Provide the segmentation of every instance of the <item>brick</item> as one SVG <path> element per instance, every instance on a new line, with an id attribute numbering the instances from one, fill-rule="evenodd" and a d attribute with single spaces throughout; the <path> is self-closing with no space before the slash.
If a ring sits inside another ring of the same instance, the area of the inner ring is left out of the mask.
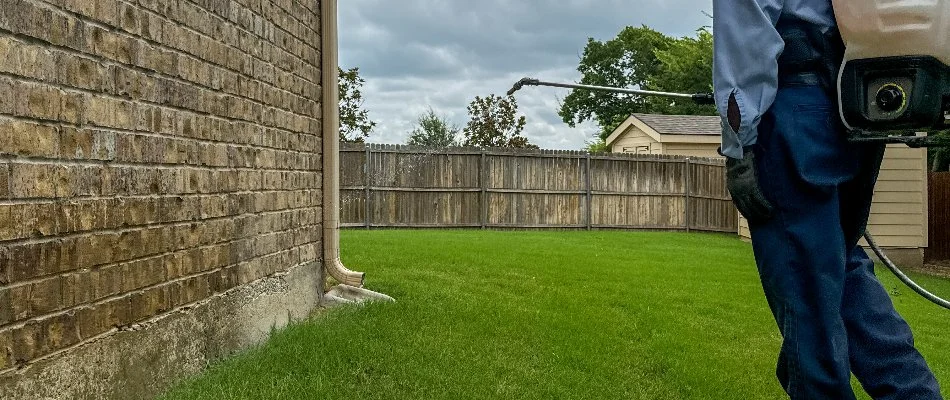
<path id="1" fill-rule="evenodd" d="M 32 296 L 33 285 L 26 284 L 26 285 L 15 286 L 9 289 L 11 299 L 15 299 L 18 300 L 11 303 L 11 317 L 13 321 L 18 321 L 27 319 L 33 316 L 30 309 L 31 304 L 30 300 Z"/>
<path id="2" fill-rule="evenodd" d="M 54 235 L 58 233 L 56 218 L 48 218 L 55 213 L 55 205 L 51 203 L 28 204 L 16 204 L 0 205 L 0 240 L 11 240 Z"/>
<path id="3" fill-rule="evenodd" d="M 116 234 L 102 234 L 96 235 L 85 236 L 73 239 L 70 244 L 72 245 L 71 249 L 76 255 L 76 268 L 87 268 L 110 263 L 113 259 L 113 249 L 118 237 Z"/>
<path id="4" fill-rule="evenodd" d="M 162 29 L 162 21 L 160 17 L 151 13 L 146 13 L 147 17 L 141 18 L 141 33 L 144 38 L 158 42 L 163 42 Z"/>
<path id="5" fill-rule="evenodd" d="M 119 26 L 128 33 L 139 34 L 140 22 L 145 13 L 140 13 L 136 6 L 124 3 L 121 3 L 119 7 Z M 147 21 L 147 17 L 143 19 Z"/>
<path id="6" fill-rule="evenodd" d="M 49 32 L 48 37 L 48 41 L 53 44 L 59 46 L 67 46 L 70 29 L 68 22 L 68 18 L 61 15 L 53 13 L 51 14 L 48 26 Z"/>
<path id="7" fill-rule="evenodd" d="M 0 370 L 1 370 L 15 366 L 15 361 L 13 357 L 13 347 L 14 347 L 12 330 L 0 331 Z"/>
<path id="8" fill-rule="evenodd" d="M 84 0 L 63 0 L 63 4 L 66 9 L 73 12 L 84 15 L 89 16 L 95 15 L 96 10 L 96 2 L 92 1 Z"/>
<path id="9" fill-rule="evenodd" d="M 30 284 L 28 301 L 30 305 L 30 309 L 29 313 L 30 317 L 35 317 L 44 315 L 62 308 L 63 301 L 62 296 L 63 292 L 62 287 L 62 278 L 56 277 Z"/>
<path id="10" fill-rule="evenodd" d="M 128 324 L 229 289 L 318 255 L 319 229 L 320 209 L 322 198 L 319 190 L 321 157 L 295 152 L 320 152 L 322 128 L 318 105 L 321 86 L 303 77 L 318 71 L 319 51 L 306 43 L 319 42 L 318 33 L 305 25 L 318 22 L 307 5 L 291 1 L 48 0 L 44 2 L 8 0 L 0 10 L 0 29 L 22 35 L 0 35 L 0 92 L 13 94 L 0 98 L 0 113 L 35 119 L 8 126 L 0 119 L 0 151 L 12 161 L 0 162 L 0 199 L 49 199 L 45 202 L 12 202 L 0 208 L 0 241 L 9 241 L 0 252 L 0 304 L 28 298 L 15 307 L 0 308 L 0 327 L 16 318 L 80 305 L 74 314 L 29 323 L 17 332 L 0 333 L 0 370 L 17 358 L 4 356 L 4 347 L 24 361 Z M 17 239 L 79 233 L 63 239 L 18 243 Z M 159 287 L 164 281 L 205 271 L 217 271 Z M 176 164 L 254 169 L 167 168 Z M 91 56 L 46 48 L 44 40 Z M 39 163 L 42 159 L 98 161 L 94 163 Z M 142 227 L 119 235 L 98 231 Z M 259 190 L 295 190 L 287 193 L 253 193 Z M 129 68 L 130 64 L 159 73 L 150 74 Z M 246 213 L 300 209 L 254 216 Z M 54 7 L 64 7 L 70 13 L 48 12 Z M 97 22 L 85 24 L 73 12 Z M 103 304 L 89 304 L 104 297 L 112 300 Z M 212 220 L 180 225 L 174 223 L 207 219 Z M 195 86 L 166 76 L 197 82 Z M 278 167 L 302 172 L 272 171 Z M 37 119 L 57 122 L 36 125 Z M 280 151 L 260 146 L 294 150 Z"/>
<path id="11" fill-rule="evenodd" d="M 80 196 L 92 196 L 100 194 L 102 183 L 101 168 L 93 166 L 64 166 L 58 172 L 56 183 L 56 196 L 59 198 L 70 198 Z"/>
<path id="12" fill-rule="evenodd" d="M 10 164 L 10 187 L 11 195 L 15 198 L 53 198 L 56 194 L 56 181 L 62 167 L 45 164 L 18 164 Z"/>
<path id="13" fill-rule="evenodd" d="M 126 231 L 119 234 L 114 244 L 113 252 L 115 261 L 122 261 L 141 257 L 152 254 L 157 253 L 154 249 L 150 249 L 142 247 L 142 230 L 136 230 L 132 231 Z"/>
<path id="14" fill-rule="evenodd" d="M 64 55 L 62 64 L 65 67 L 60 70 L 60 81 L 67 85 L 74 87 L 88 90 L 99 91 L 103 89 L 108 69 L 89 58 Z"/>
<path id="15" fill-rule="evenodd" d="M 38 321 L 31 321 L 21 328 L 12 330 L 12 355 L 14 360 L 19 363 L 25 363 L 53 352 L 75 344 L 79 342 L 79 332 L 75 313 L 69 313 Z"/>
<path id="16" fill-rule="evenodd" d="M 6 325 L 14 321 L 13 298 L 11 294 L 12 290 L 8 288 L 6 289 L 0 289 L 0 326 Z M 2 348 L 0 348 L 0 364 L 2 361 Z"/>
<path id="17" fill-rule="evenodd" d="M 60 98 L 63 92 L 43 85 L 33 84 L 20 84 L 15 90 L 14 94 L 17 104 L 13 114 L 24 117 L 36 119 L 55 120 L 59 118 L 61 105 Z"/>
<path id="18" fill-rule="evenodd" d="M 87 129 L 78 129 L 66 127 L 60 129 L 60 145 L 63 158 L 72 159 L 81 159 L 102 160 L 107 161 L 114 160 L 116 156 L 116 132 Z"/>
<path id="19" fill-rule="evenodd" d="M 90 96 L 86 101 L 86 107 L 85 114 L 86 120 L 89 125 L 103 127 L 113 127 L 115 119 L 115 107 L 116 101 L 102 96 Z"/>
<path id="20" fill-rule="evenodd" d="M 77 316 L 79 335 L 84 341 L 104 333 L 112 329 L 106 322 L 106 318 L 102 315 L 106 310 L 102 305 L 97 307 L 83 307 L 77 310 Z"/>
<path id="21" fill-rule="evenodd" d="M 38 322 L 33 321 L 18 329 L 12 330 L 13 348 L 13 354 L 12 355 L 16 363 L 24 363 L 32 360 L 41 354 L 42 348 L 41 348 L 43 339 L 41 328 Z"/>
<path id="22" fill-rule="evenodd" d="M 27 362 L 61 349 L 68 347 L 79 342 L 79 331 L 77 322 L 76 313 L 72 312 L 38 321 L 31 321 L 21 328 L 13 330 L 13 357 L 18 363 Z"/>
<path id="23" fill-rule="evenodd" d="M 28 157 L 56 158 L 59 153 L 59 134 L 56 128 L 50 126 L 40 125 L 15 120 L 1 119 L 0 124 L 0 142 L 2 146 L 0 153 Z"/>
<path id="24" fill-rule="evenodd" d="M 127 297 L 110 303 L 109 316 L 108 322 L 115 327 L 122 327 L 131 324 L 134 320 L 132 316 L 131 299 Z"/>
<path id="25" fill-rule="evenodd" d="M 57 240 L 48 241 L 28 244 L 18 244 L 10 245 L 4 249 L 5 262 L 10 282 L 18 282 L 66 270 L 73 260 L 68 254 L 64 254 L 63 243 Z"/>
<path id="26" fill-rule="evenodd" d="M 123 264 L 123 278 L 125 279 L 123 286 L 129 291 L 136 290 L 155 285 L 165 281 L 166 279 L 164 257 L 153 257 L 148 259 Z"/>
<path id="27" fill-rule="evenodd" d="M 56 212 L 58 229 L 62 233 L 82 232 L 103 229 L 107 228 L 107 205 L 111 202 L 100 200 L 92 200 L 88 201 L 59 202 Z"/>
<path id="28" fill-rule="evenodd" d="M 157 315 L 170 309 L 170 300 L 168 295 L 169 289 L 166 287 L 155 287 L 145 291 L 133 293 L 130 297 L 131 307 L 131 316 L 133 321 L 141 321 Z"/>
<path id="29" fill-rule="evenodd" d="M 87 39 L 85 36 L 87 31 L 86 25 L 83 21 L 73 18 L 69 18 L 65 21 L 67 33 L 65 46 L 78 51 L 89 52 L 90 49 L 86 47 Z"/>
<path id="30" fill-rule="evenodd" d="M 99 268 L 91 272 L 91 280 L 95 285 L 94 290 L 95 298 L 104 298 L 124 293 L 124 285 L 122 273 L 122 269 L 120 265 L 113 265 Z"/>
<path id="31" fill-rule="evenodd" d="M 64 93 L 60 98 L 60 111 L 61 109 L 60 119 L 65 122 L 76 125 L 80 125 L 84 123 L 83 115 L 84 107 L 84 95 L 77 93 Z"/>
<path id="32" fill-rule="evenodd" d="M 93 274 L 89 272 L 84 272 L 80 273 L 66 275 L 62 277 L 62 301 L 63 307 L 71 307 L 82 304 L 88 303 L 96 299 L 94 291 L 95 285 L 93 281 Z"/>

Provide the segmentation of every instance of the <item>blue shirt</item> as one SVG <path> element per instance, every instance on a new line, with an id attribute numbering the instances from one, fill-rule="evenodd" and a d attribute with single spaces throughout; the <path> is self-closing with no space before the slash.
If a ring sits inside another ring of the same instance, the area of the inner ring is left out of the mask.
<path id="1" fill-rule="evenodd" d="M 784 48 L 784 42 L 775 28 L 780 16 L 793 17 L 803 21 L 817 24 L 825 30 L 835 26 L 835 22 L 831 0 L 713 0 L 714 61 L 713 72 L 714 91 L 717 108 L 723 120 L 722 145 L 720 152 L 725 156 L 742 159 L 744 146 L 756 144 L 760 119 L 773 104 L 778 88 L 778 59 Z M 728 116 L 731 96 L 734 96 L 740 119 L 739 130 L 734 130 L 730 125 Z"/>

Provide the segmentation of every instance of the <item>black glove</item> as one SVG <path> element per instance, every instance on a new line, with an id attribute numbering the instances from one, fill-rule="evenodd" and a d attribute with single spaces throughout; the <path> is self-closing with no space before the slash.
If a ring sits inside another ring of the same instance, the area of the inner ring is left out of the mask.
<path id="1" fill-rule="evenodd" d="M 743 160 L 728 157 L 726 162 L 727 174 L 727 187 L 739 212 L 752 224 L 764 222 L 771 218 L 774 208 L 766 198 L 760 189 L 753 150 L 750 148 L 745 150 Z"/>

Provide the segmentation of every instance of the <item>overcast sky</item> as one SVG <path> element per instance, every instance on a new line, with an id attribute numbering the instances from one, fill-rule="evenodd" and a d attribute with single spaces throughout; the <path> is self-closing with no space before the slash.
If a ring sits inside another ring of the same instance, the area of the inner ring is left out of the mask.
<path id="1" fill-rule="evenodd" d="M 475 96 L 505 93 L 515 81 L 525 76 L 558 81 L 576 81 L 581 78 L 576 68 L 588 36 L 602 41 L 612 38 L 625 26 L 646 25 L 672 36 L 692 36 L 698 28 L 712 23 L 701 11 L 711 12 L 712 0 L 344 0 L 339 2 L 340 63 L 343 68 L 358 66 L 366 82 L 364 89 L 365 105 L 378 125 L 368 140 L 375 143 L 404 143 L 418 116 L 430 106 L 461 127 L 467 122 L 467 106 Z M 548 149 L 579 149 L 597 132 L 593 124 L 570 129 L 557 114 L 558 100 L 569 92 L 561 89 L 529 87 L 516 94 L 521 111 L 528 121 L 524 134 L 534 143 Z"/>

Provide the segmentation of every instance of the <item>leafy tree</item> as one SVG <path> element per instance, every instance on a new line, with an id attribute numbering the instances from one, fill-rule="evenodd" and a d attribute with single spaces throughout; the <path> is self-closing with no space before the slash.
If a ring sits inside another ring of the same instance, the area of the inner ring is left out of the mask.
<path id="1" fill-rule="evenodd" d="M 434 110 L 430 107 L 428 111 L 420 116 L 417 122 L 416 126 L 410 134 L 407 144 L 412 145 L 436 147 L 443 147 L 458 146 L 460 129 L 458 126 L 450 124 L 447 119 L 436 114 Z"/>
<path id="2" fill-rule="evenodd" d="M 463 131 L 464 144 L 468 146 L 489 147 L 539 148 L 521 135 L 526 123 L 526 117 L 517 115 L 517 102 L 513 96 L 502 97 L 493 94 L 487 97 L 476 97 L 468 107 L 470 119 Z"/>
<path id="3" fill-rule="evenodd" d="M 937 147 L 932 147 L 928 148 L 928 163 L 930 171 L 935 172 L 943 172 L 950 171 L 950 148 L 939 146 Z M 946 140 L 950 140 L 950 132 L 945 131 L 936 134 Z"/>
<path id="4" fill-rule="evenodd" d="M 605 153 L 610 152 L 610 147 L 607 145 L 606 140 L 598 137 L 590 141 L 586 141 L 584 150 L 590 153 Z"/>
<path id="5" fill-rule="evenodd" d="M 672 38 L 645 26 L 624 28 L 614 39 L 603 42 L 589 38 L 577 69 L 582 75 L 581 84 L 691 93 L 712 91 L 712 34 L 704 28 L 699 30 L 696 37 Z M 669 99 L 575 89 L 563 101 L 558 112 L 564 122 L 573 127 L 582 122 L 589 120 L 595 121 L 601 128 L 600 138 L 605 139 L 616 127 L 633 113 L 654 113 L 716 115 L 714 106 L 698 106 L 688 101 L 674 101 Z"/>
<path id="6" fill-rule="evenodd" d="M 711 93 L 713 89 L 712 79 L 713 59 L 713 34 L 704 28 L 699 30 L 695 38 L 687 37 L 674 40 L 667 49 L 655 51 L 656 55 L 662 66 L 658 71 L 651 75 L 648 81 L 648 87 L 656 90 L 681 93 Z M 716 107 L 709 105 L 698 105 L 689 100 L 673 101 L 663 98 L 653 97 L 648 100 L 653 109 L 649 112 L 666 114 L 689 115 L 717 115 Z"/>
<path id="7" fill-rule="evenodd" d="M 361 89 L 365 81 L 359 74 L 358 66 L 347 70 L 339 69 L 340 132 L 340 140 L 348 142 L 363 142 L 369 135 L 377 123 L 369 119 L 368 111 L 362 108 L 364 101 Z"/>

